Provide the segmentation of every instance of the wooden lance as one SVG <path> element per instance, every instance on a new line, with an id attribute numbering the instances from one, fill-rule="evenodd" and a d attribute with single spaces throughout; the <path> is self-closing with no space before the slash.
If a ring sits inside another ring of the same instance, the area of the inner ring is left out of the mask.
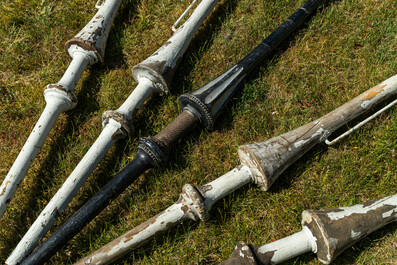
<path id="1" fill-rule="evenodd" d="M 38 240 L 43 237 L 80 188 L 114 143 L 118 140 L 126 136 L 133 130 L 132 121 L 134 112 L 141 107 L 148 97 L 154 92 L 162 94 L 168 93 L 169 87 L 177 66 L 196 32 L 205 19 L 219 0 L 203 0 L 188 19 L 167 42 L 148 58 L 134 67 L 132 73 L 138 84 L 138 85 L 129 96 L 125 102 L 116 110 L 106 111 L 103 115 L 103 130 L 97 139 L 67 179 L 32 225 L 9 257 L 6 262 L 8 265 L 20 263 L 34 248 L 37 244 Z"/>
<path id="2" fill-rule="evenodd" d="M 22 264 L 40 264 L 49 258 L 98 214 L 115 198 L 130 185 L 133 181 L 150 168 L 160 166 L 166 162 L 169 153 L 174 145 L 197 125 L 201 124 L 208 129 L 212 128 L 223 107 L 245 77 L 287 37 L 301 23 L 325 0 L 309 0 L 243 59 L 227 71 L 199 89 L 183 95 L 179 98 L 180 107 L 183 111 L 175 120 L 155 136 L 141 139 L 139 143 L 136 157 L 112 180 L 82 207 L 55 232 L 34 252 Z"/>
<path id="3" fill-rule="evenodd" d="M 74 93 L 74 89 L 84 70 L 88 65 L 92 65 L 98 62 L 103 63 L 106 43 L 113 20 L 122 0 L 108 0 L 100 5 L 97 4 L 98 11 L 86 26 L 72 39 L 66 42 L 65 47 L 66 52 L 73 59 L 63 76 L 58 83 L 47 85 L 44 91 L 44 97 L 46 102 L 46 106 L 44 110 L 22 149 L 0 187 L 0 218 L 1 218 L 14 195 L 17 188 L 25 176 L 33 161 L 43 145 L 44 142 L 56 120 L 62 112 L 72 109 L 77 105 L 77 98 Z"/>
<path id="4" fill-rule="evenodd" d="M 302 223 L 303 229 L 299 232 L 287 237 L 262 246 L 255 246 L 240 242 L 236 247 L 229 259 L 221 263 L 221 265 L 257 265 L 262 264 L 264 265 L 277 264 L 307 252 L 314 252 L 322 263 L 329 264 L 339 255 L 345 250 L 374 231 L 392 222 L 397 220 L 397 194 L 377 200 L 347 207 L 317 211 L 307 210 L 302 213 Z"/>
<path id="5" fill-rule="evenodd" d="M 290 165 L 315 145 L 324 141 L 333 132 L 355 117 L 365 112 L 371 107 L 397 94 L 397 74 L 331 112 L 313 122 L 309 123 L 294 130 L 273 138 L 264 142 L 240 146 L 238 150 L 241 164 L 226 174 L 203 186 L 193 186 L 187 183 L 183 188 L 179 200 L 164 211 L 153 217 L 116 239 L 77 262 L 78 265 L 89 264 L 107 264 L 146 242 L 153 237 L 186 220 L 205 221 L 209 219 L 209 212 L 215 203 L 233 191 L 249 183 L 253 182 L 261 186 L 262 190 L 268 190 L 270 186 L 279 175 Z M 390 207 L 382 208 L 378 213 L 386 218 L 379 220 L 379 224 L 389 223 L 391 215 L 396 220 L 396 197 L 391 197 L 387 202 L 394 201 L 394 208 Z M 317 220 L 314 215 L 304 214 L 304 224 L 314 227 Z M 353 234 L 352 237 L 361 237 L 360 233 L 365 234 L 377 228 L 375 224 L 370 228 L 359 230 L 353 230 L 358 234 Z M 314 249 L 313 243 L 306 246 L 297 245 L 303 250 L 297 248 L 295 255 Z M 44 244 L 57 244 L 57 230 Z M 60 229 L 73 229 L 74 223 L 69 222 L 73 216 Z M 384 201 L 378 203 L 370 204 L 376 210 Z M 304 229 L 301 237 L 310 238 L 306 234 L 308 229 Z M 332 250 L 332 246 L 328 246 L 333 253 L 340 253 L 339 250 Z M 35 252 L 36 255 L 46 255 L 42 252 Z M 348 243 L 344 243 L 341 236 L 341 243 L 348 247 Z M 316 235 L 322 232 L 316 231 Z M 302 244 L 307 241 L 301 240 Z M 324 251 L 328 251 L 325 247 Z"/>

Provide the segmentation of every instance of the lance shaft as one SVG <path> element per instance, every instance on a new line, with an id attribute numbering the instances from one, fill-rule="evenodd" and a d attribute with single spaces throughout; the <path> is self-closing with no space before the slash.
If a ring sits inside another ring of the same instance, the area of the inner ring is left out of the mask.
<path id="1" fill-rule="evenodd" d="M 392 222 L 397 220 L 397 194 L 377 200 L 351 206 L 326 210 L 319 210 L 317 211 L 307 210 L 302 213 L 302 231 L 277 241 L 261 246 L 248 245 L 241 241 L 236 247 L 229 259 L 220 264 L 224 265 L 239 264 L 237 265 L 277 264 L 307 252 L 314 252 L 322 263 L 329 264 L 345 250 L 374 231 Z"/>
<path id="2" fill-rule="evenodd" d="M 34 252 L 25 260 L 24 264 L 40 264 L 50 257 L 64 244 L 76 234 L 104 208 L 138 177 L 147 170 L 154 167 L 158 167 L 166 163 L 168 155 L 172 148 L 180 139 L 197 125 L 201 124 L 208 129 L 212 129 L 216 119 L 219 115 L 222 108 L 244 79 L 265 57 L 269 56 L 276 47 L 325 0 L 307 2 L 273 32 L 249 54 L 226 72 L 197 90 L 182 95 L 179 100 L 180 107 L 183 111 L 174 121 L 154 137 L 146 137 L 139 141 L 137 156 L 132 160 L 128 166 L 124 169 L 77 212 L 70 218 L 55 232 Z"/>
<path id="3" fill-rule="evenodd" d="M 43 237 L 86 180 L 108 151 L 113 144 L 118 140 L 125 137 L 132 132 L 133 128 L 132 122 L 133 114 L 147 99 L 154 92 L 161 94 L 166 94 L 169 90 L 171 81 L 181 58 L 187 49 L 193 37 L 204 20 L 215 6 L 219 0 L 204 0 L 197 7 L 193 13 L 189 18 L 167 42 L 149 57 L 134 67 L 132 73 L 138 84 L 123 104 L 116 110 L 110 110 L 105 112 L 102 117 L 104 127 L 100 135 L 67 179 L 35 221 L 21 240 L 10 256 L 6 261 L 8 265 L 17 264 L 23 260 L 34 248 L 37 244 L 38 240 Z"/>
<path id="4" fill-rule="evenodd" d="M 185 185 L 178 201 L 172 206 L 99 249 L 77 262 L 76 264 L 105 264 L 116 259 L 160 233 L 188 219 L 205 221 L 209 219 L 209 212 L 214 204 L 228 194 L 246 184 L 253 182 L 261 185 L 262 191 L 269 188 L 264 181 L 264 176 L 258 173 L 258 165 L 271 164 L 273 160 L 266 161 L 265 153 L 259 153 L 263 156 L 257 156 L 253 162 L 247 163 L 247 153 L 239 152 L 241 165 L 206 185 L 200 186 Z M 271 264 L 311 251 L 321 252 L 325 258 L 331 252 L 329 260 L 331 260 L 356 241 L 372 231 L 397 218 L 396 200 L 395 196 L 384 201 L 394 201 L 394 208 L 387 207 L 382 209 L 368 219 L 378 221 L 377 226 L 373 223 L 365 225 L 365 220 L 354 226 L 352 221 L 347 222 L 352 231 L 344 230 L 340 238 L 341 243 L 336 249 L 328 244 L 332 241 L 332 235 L 321 238 L 322 231 L 311 232 L 306 227 L 302 231 L 276 244 L 278 253 L 273 259 L 272 255 L 274 248 L 268 249 L 266 253 L 261 249 L 262 260 L 268 261 L 262 264 Z M 329 126 L 341 126 L 340 122 L 336 122 L 341 118 L 334 113 L 340 113 L 344 110 L 355 117 L 357 112 L 363 113 L 359 108 L 353 112 L 349 112 L 349 107 L 357 105 L 372 106 L 385 100 L 390 96 L 397 94 L 397 74 L 369 90 L 332 112 L 323 117 L 327 117 Z M 245 245 L 240 245 L 238 249 L 239 253 L 233 255 L 229 264 L 234 264 L 238 255 L 244 255 L 246 264 L 261 264 L 255 256 L 252 249 Z M 309 228 L 315 227 L 315 222 L 320 223 L 316 217 L 317 213 L 304 212 L 303 219 Z M 246 150 L 250 147 L 257 147 L 264 146 L 268 143 L 273 143 L 276 137 L 264 142 L 241 146 L 239 149 Z M 77 223 L 77 219 L 73 215 L 60 229 L 73 229 L 73 224 Z M 58 230 L 43 244 L 55 244 L 58 239 L 55 235 L 59 235 Z M 301 149 L 290 148 L 289 157 L 300 155 Z M 363 205 L 366 207 L 370 205 L 376 208 L 366 208 L 366 213 L 378 208 L 377 203 Z M 300 129 L 308 128 L 306 124 L 290 132 L 293 134 Z M 289 144 L 293 146 L 300 141 L 299 138 Z M 39 248 L 37 254 L 45 255 L 44 251 Z M 316 239 L 325 241 L 316 244 Z M 338 128 L 328 128 L 323 129 L 335 130 Z M 358 219 L 362 216 L 358 216 L 354 220 Z M 357 233 L 351 233 L 354 229 Z M 309 148 L 302 151 L 307 152 Z M 384 217 L 379 220 L 379 216 Z"/>
<path id="5" fill-rule="evenodd" d="M 59 115 L 63 112 L 74 108 L 77 104 L 77 99 L 74 93 L 74 89 L 84 70 L 88 65 L 92 65 L 98 62 L 103 62 L 106 43 L 107 38 L 117 10 L 122 0 L 107 0 L 99 8 L 96 14 L 86 26 L 73 38 L 65 44 L 66 53 L 73 59 L 63 76 L 58 83 L 47 85 L 44 91 L 44 97 L 46 102 L 46 106 L 44 110 L 26 142 L 14 163 L 4 180 L 0 188 L 0 218 L 1 218 L 15 193 L 17 188 L 25 176 L 34 159 L 42 147 L 45 140 Z"/>

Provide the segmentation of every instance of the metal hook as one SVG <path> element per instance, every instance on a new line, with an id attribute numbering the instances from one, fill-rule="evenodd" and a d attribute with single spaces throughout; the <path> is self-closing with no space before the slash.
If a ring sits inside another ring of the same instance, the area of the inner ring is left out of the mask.
<path id="1" fill-rule="evenodd" d="M 193 1 L 180 17 L 179 17 L 172 27 L 172 31 L 174 32 L 178 31 L 177 30 L 176 26 L 177 27 L 181 21 L 186 15 L 194 5 L 197 1 L 198 0 L 193 0 Z"/>
<path id="2" fill-rule="evenodd" d="M 366 119 L 356 125 L 352 128 L 347 131 L 336 138 L 334 140 L 330 141 L 327 139 L 326 138 L 325 142 L 327 145 L 332 145 L 334 144 L 345 137 L 364 125 L 365 124 L 379 115 L 383 112 L 387 110 L 397 104 L 397 100 L 395 100 L 389 104 Z"/>
<path id="3" fill-rule="evenodd" d="M 98 9 L 103 6 L 103 5 L 105 1 L 106 0 L 98 0 L 95 6 L 97 9 Z"/>

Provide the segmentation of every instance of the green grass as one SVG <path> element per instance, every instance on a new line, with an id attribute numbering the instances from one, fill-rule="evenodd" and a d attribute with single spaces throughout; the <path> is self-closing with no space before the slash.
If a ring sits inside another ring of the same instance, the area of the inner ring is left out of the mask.
<path id="1" fill-rule="evenodd" d="M 337 0 L 328 2 L 270 59 L 255 70 L 228 104 L 212 132 L 198 131 L 183 141 L 171 155 L 166 167 L 153 170 L 144 175 L 117 200 L 51 259 L 50 264 L 69 264 L 98 248 L 164 209 L 177 200 L 184 183 L 202 185 L 220 176 L 239 164 L 237 149 L 239 145 L 263 141 L 298 127 L 327 113 L 397 72 L 397 6 L 393 0 Z M 261 245 L 300 231 L 300 215 L 303 210 L 346 206 L 394 194 L 397 189 L 397 129 L 396 108 L 393 108 L 359 130 L 334 147 L 317 146 L 284 173 L 268 192 L 262 192 L 254 184 L 244 187 L 217 203 L 211 212 L 212 219 L 205 223 L 187 222 L 156 238 L 122 258 L 114 264 L 216 264 L 228 257 L 238 241 Z M 131 68 L 151 54 L 171 36 L 171 25 L 188 5 L 188 1 L 149 0 L 145 1 L 124 1 L 109 38 L 104 65 L 86 70 L 76 89 L 79 103 L 75 109 L 61 115 L 0 223 L 0 262 L 4 262 L 20 239 L 80 160 L 101 131 L 101 115 L 105 110 L 118 108 L 137 84 L 131 76 Z M 0 180 L 4 178 L 45 106 L 42 92 L 45 85 L 58 81 L 70 62 L 63 49 L 63 44 L 80 30 L 95 13 L 94 1 L 32 1 L 4 1 L 0 5 Z M 133 158 L 136 152 L 137 138 L 156 134 L 179 114 L 177 99 L 180 94 L 198 88 L 222 73 L 242 58 L 301 5 L 304 1 L 223 0 L 195 37 L 175 76 L 170 94 L 164 97 L 153 96 L 137 115 L 135 132 L 112 148 L 56 224 L 52 231 L 69 217 Z M 397 227 L 394 223 L 374 233 L 346 251 L 334 264 L 397 264 Z M 286 264 L 319 264 L 313 253 L 291 260 Z"/>

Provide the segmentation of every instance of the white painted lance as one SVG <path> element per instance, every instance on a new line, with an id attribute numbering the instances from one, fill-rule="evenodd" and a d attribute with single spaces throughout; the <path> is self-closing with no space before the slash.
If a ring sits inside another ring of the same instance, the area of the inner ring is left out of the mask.
<path id="1" fill-rule="evenodd" d="M 268 190 L 279 175 L 290 165 L 317 144 L 324 142 L 333 132 L 372 107 L 383 102 L 389 98 L 397 95 L 397 74 L 372 88 L 331 112 L 316 120 L 291 131 L 263 142 L 240 146 L 238 151 L 241 165 L 206 185 L 200 186 L 185 185 L 178 201 L 164 211 L 153 217 L 116 239 L 77 262 L 78 265 L 89 264 L 107 264 L 146 242 L 155 236 L 186 220 L 205 221 L 209 219 L 209 211 L 215 203 L 233 191 L 249 183 L 253 182 L 261 186 L 264 191 Z M 310 244 L 302 249 L 297 249 L 296 253 L 312 250 L 312 244 Z M 305 241 L 306 235 L 298 235 L 293 238 L 303 238 L 301 242 Z M 301 233 L 307 233 L 306 229 Z"/>
<path id="2" fill-rule="evenodd" d="M 325 264 L 329 264 L 345 250 L 374 231 L 388 224 L 397 220 L 397 194 L 377 200 L 347 207 L 317 211 L 307 210 L 302 213 L 302 230 L 290 236 L 270 243 L 262 246 L 248 245 L 241 241 L 236 247 L 229 259 L 221 263 L 221 265 L 263 265 L 278 264 L 282 262 L 308 252 L 313 252 L 317 254 L 319 261 Z"/>
<path id="3" fill-rule="evenodd" d="M 61 212 L 71 200 L 86 180 L 90 174 L 99 163 L 110 148 L 117 140 L 126 136 L 133 129 L 132 122 L 133 113 L 140 107 L 153 92 L 163 94 L 168 93 L 171 81 L 179 61 L 187 49 L 194 35 L 204 20 L 215 6 L 219 0 L 202 0 L 192 14 L 184 24 L 180 26 L 170 39 L 154 53 L 145 60 L 134 67 L 132 73 L 135 79 L 139 84 L 133 91 L 122 105 L 115 111 L 111 110 L 104 113 L 102 118 L 103 130 L 97 139 L 67 179 L 35 221 L 13 251 L 6 261 L 8 265 L 20 263 L 34 248 L 37 244 L 38 240 L 44 236 Z"/>
<path id="4" fill-rule="evenodd" d="M 73 38 L 64 44 L 67 54 L 73 59 L 63 76 L 58 83 L 47 85 L 44 91 L 44 97 L 46 102 L 46 106 L 44 110 L 22 149 L 3 182 L 0 188 L 0 218 L 1 218 L 14 195 L 18 186 L 24 178 L 34 159 L 42 147 L 45 140 L 58 117 L 63 112 L 74 108 L 77 104 L 77 99 L 74 93 L 74 89 L 84 70 L 88 65 L 92 65 L 98 62 L 103 62 L 106 43 L 110 29 L 121 0 L 108 0 L 104 2 L 96 4 L 97 12 L 87 25 Z"/>

